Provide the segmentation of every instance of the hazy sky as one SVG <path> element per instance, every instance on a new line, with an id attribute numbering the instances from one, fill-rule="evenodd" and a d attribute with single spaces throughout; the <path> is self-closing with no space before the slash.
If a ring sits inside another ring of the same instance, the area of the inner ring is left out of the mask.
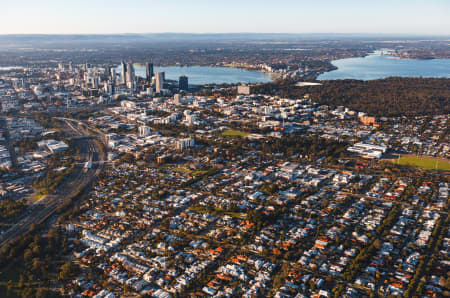
<path id="1" fill-rule="evenodd" d="M 219 33 L 241 32 L 294 33 L 394 33 L 450 35 L 450 0 L 270 0 L 0 0 L 0 34 L 31 33 L 141 33 L 168 32 Z"/>

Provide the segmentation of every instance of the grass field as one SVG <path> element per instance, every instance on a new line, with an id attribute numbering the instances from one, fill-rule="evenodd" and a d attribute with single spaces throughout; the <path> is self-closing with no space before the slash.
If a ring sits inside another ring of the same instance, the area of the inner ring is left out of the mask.
<path id="1" fill-rule="evenodd" d="M 438 159 L 426 157 L 403 156 L 398 159 L 392 159 L 393 163 L 402 165 L 419 167 L 424 169 L 433 170 L 439 170 L 450 171 L 450 162 Z"/>
<path id="2" fill-rule="evenodd" d="M 250 134 L 249 133 L 241 131 L 235 130 L 228 130 L 223 132 L 222 131 L 222 136 L 235 137 L 246 137 Z"/>
<path id="3" fill-rule="evenodd" d="M 192 174 L 193 171 L 189 169 L 182 167 L 175 167 L 177 168 L 173 168 L 172 171 L 186 174 Z"/>
<path id="4" fill-rule="evenodd" d="M 198 206 L 194 206 L 189 208 L 190 211 L 195 212 L 201 214 L 208 213 L 214 216 L 220 216 L 227 215 L 234 218 L 241 218 L 245 217 L 246 214 L 245 213 L 235 212 L 225 210 L 218 208 L 213 209 L 215 210 L 210 211 L 206 208 L 208 207 Z"/>
<path id="5" fill-rule="evenodd" d="M 33 201 L 38 201 L 46 196 L 45 194 L 42 194 L 38 192 L 39 193 L 37 193 L 33 195 Z"/>
<path id="6" fill-rule="evenodd" d="M 194 170 L 196 171 L 192 171 L 192 174 L 195 176 L 199 176 L 207 174 L 209 172 L 206 170 Z"/>
<path id="7" fill-rule="evenodd" d="M 172 171 L 195 176 L 203 175 L 207 173 L 207 171 L 205 170 L 193 170 L 183 167 L 175 167 L 177 168 L 173 168 Z"/>

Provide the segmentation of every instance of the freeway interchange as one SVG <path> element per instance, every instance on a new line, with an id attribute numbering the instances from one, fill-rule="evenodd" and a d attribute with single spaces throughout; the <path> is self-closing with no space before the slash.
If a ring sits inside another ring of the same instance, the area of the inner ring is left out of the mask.
<path id="1" fill-rule="evenodd" d="M 78 121 L 73 119 L 62 118 L 58 120 L 63 122 L 76 140 L 77 145 L 80 149 L 80 162 L 76 164 L 74 169 L 65 180 L 57 189 L 50 194 L 28 206 L 27 210 L 20 218 L 17 222 L 0 236 L 0 247 L 22 235 L 29 230 L 31 226 L 41 224 L 55 213 L 59 206 L 75 197 L 90 185 L 101 172 L 103 168 L 104 158 L 105 155 L 99 145 L 94 138 L 83 138 L 83 136 L 87 136 L 87 132 Z M 89 161 L 93 162 L 91 169 L 84 170 L 83 164 Z"/>

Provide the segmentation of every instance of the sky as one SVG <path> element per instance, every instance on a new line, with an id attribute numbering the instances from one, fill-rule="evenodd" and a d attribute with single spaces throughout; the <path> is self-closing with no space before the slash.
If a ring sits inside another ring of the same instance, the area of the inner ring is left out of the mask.
<path id="1" fill-rule="evenodd" d="M 186 33 L 351 33 L 376 33 L 428 35 L 450 35 L 450 0 L 274 0 L 0 0 L 0 34 L 82 34 L 157 33 L 169 32 Z"/>

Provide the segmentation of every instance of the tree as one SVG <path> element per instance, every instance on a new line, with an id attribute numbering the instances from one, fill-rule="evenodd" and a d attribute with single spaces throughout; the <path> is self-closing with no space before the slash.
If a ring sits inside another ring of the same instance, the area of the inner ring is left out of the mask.
<path id="1" fill-rule="evenodd" d="M 36 294 L 36 298 L 45 298 L 49 296 L 48 290 L 44 288 L 40 288 L 37 292 Z"/>
<path id="2" fill-rule="evenodd" d="M 8 281 L 7 290 L 8 296 L 11 296 L 13 288 L 13 281 L 11 280 Z"/>
<path id="3" fill-rule="evenodd" d="M 24 253 L 24 260 L 26 261 L 30 261 L 32 259 L 33 255 L 32 251 L 30 249 L 26 249 Z"/>
<path id="4" fill-rule="evenodd" d="M 278 190 L 279 189 L 277 184 L 272 183 L 264 183 L 261 188 L 261 189 L 264 193 L 268 195 L 272 195 L 276 193 Z"/>
<path id="5" fill-rule="evenodd" d="M 273 280 L 273 288 L 276 289 L 280 288 L 284 283 L 284 278 L 281 276 L 276 276 Z"/>
<path id="6" fill-rule="evenodd" d="M 73 263 L 69 261 L 67 262 L 61 266 L 61 268 L 60 272 L 58 276 L 58 279 L 62 281 L 65 281 L 69 279 L 75 274 L 78 272 L 78 266 Z"/>
<path id="7" fill-rule="evenodd" d="M 34 258 L 32 262 L 32 271 L 36 273 L 40 272 L 44 265 L 42 261 L 38 258 Z"/>
<path id="8" fill-rule="evenodd" d="M 20 295 L 24 298 L 34 297 L 34 292 L 33 288 L 27 288 L 22 291 L 22 295 Z"/>
<path id="9" fill-rule="evenodd" d="M 21 275 L 20 273 L 18 285 L 19 289 L 22 289 L 24 286 L 25 279 L 22 273 Z"/>
<path id="10" fill-rule="evenodd" d="M 376 239 L 373 244 L 376 249 L 379 250 L 381 249 L 382 245 L 382 243 L 380 239 Z"/>

